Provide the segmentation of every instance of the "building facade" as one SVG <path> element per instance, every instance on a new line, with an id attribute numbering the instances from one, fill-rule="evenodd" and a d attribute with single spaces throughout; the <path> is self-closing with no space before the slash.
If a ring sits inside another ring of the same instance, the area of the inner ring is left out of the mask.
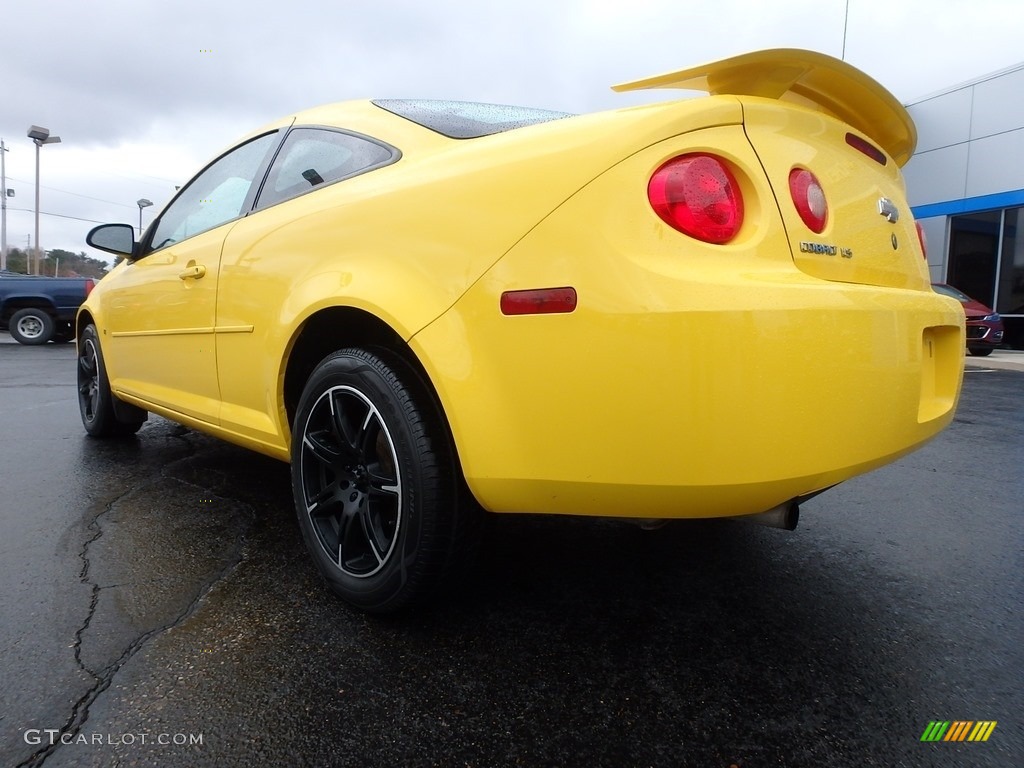
<path id="1" fill-rule="evenodd" d="M 1019 227 L 1024 224 L 1024 62 L 1018 65 L 954 87 L 906 105 L 918 128 L 919 139 L 916 153 L 904 169 L 911 207 L 927 236 L 929 265 L 933 281 L 950 283 L 1003 315 L 1009 344 L 1024 349 L 1024 232 Z"/>

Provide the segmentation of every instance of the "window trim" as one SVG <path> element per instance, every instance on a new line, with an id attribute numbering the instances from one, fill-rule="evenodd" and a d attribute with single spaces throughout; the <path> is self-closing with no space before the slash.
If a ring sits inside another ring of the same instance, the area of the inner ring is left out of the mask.
<path id="1" fill-rule="evenodd" d="M 283 142 L 283 137 L 288 131 L 279 127 L 250 137 L 245 140 L 232 146 L 214 158 L 193 175 L 186 184 L 180 188 L 163 209 L 158 217 L 151 222 L 139 247 L 139 256 L 132 258 L 133 262 L 189 239 L 215 228 L 246 217 L 252 212 L 256 197 L 255 189 L 262 189 L 267 173 Z M 150 247 L 160 222 L 175 203 L 194 183 L 214 165 L 230 154 L 253 142 L 276 133 L 282 134 L 275 145 L 271 145 L 253 176 L 253 182 L 248 190 L 241 206 L 239 215 L 221 222 L 214 227 L 194 233 L 184 240 L 154 249 Z"/>
<path id="2" fill-rule="evenodd" d="M 340 182 L 345 181 L 368 172 L 394 164 L 402 158 L 402 152 L 396 147 L 384 141 L 360 132 L 335 126 L 316 124 L 292 124 L 288 128 L 266 167 L 250 209 L 245 215 L 262 211 L 290 201 L 298 199 L 312 192 L 322 190 Z M 270 172 L 277 161 L 289 136 L 295 130 L 316 130 L 345 135 L 377 145 L 388 152 L 390 156 L 383 160 L 328 182 L 310 187 L 297 194 L 283 198 L 261 207 L 259 203 L 265 187 L 269 180 Z"/>

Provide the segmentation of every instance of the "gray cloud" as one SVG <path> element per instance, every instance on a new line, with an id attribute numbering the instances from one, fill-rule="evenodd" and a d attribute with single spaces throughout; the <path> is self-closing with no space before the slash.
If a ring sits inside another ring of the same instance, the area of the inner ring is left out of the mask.
<path id="1" fill-rule="evenodd" d="M 393 2 L 282 0 L 69 0 L 53 4 L 7 3 L 4 8 L 0 92 L 0 133 L 9 145 L 8 172 L 24 181 L 32 178 L 32 148 L 24 133 L 30 123 L 47 126 L 63 138 L 64 146 L 44 149 L 43 183 L 87 198 L 44 190 L 43 208 L 74 217 L 138 221 L 134 200 L 144 196 L 160 203 L 221 147 L 264 122 L 321 103 L 376 96 L 464 98 L 581 111 L 628 105 L 664 96 L 660 94 L 611 94 L 609 84 L 764 47 L 801 47 L 840 54 L 845 0 L 782 0 L 768 5 L 736 0 L 700 4 L 665 0 L 400 0 Z M 848 60 L 884 83 L 904 101 L 1017 62 L 1024 6 L 1005 0 L 975 0 L 968 11 L 952 0 L 850 0 Z M 89 224 L 54 218 L 44 219 L 43 246 L 80 250 Z M 9 215 L 9 241 L 27 230 L 23 213 Z M 113 149 L 143 142 L 150 153 L 122 158 Z M 18 206 L 31 207 L 31 188 L 19 182 Z M 184 159 L 167 167 L 171 148 Z"/>

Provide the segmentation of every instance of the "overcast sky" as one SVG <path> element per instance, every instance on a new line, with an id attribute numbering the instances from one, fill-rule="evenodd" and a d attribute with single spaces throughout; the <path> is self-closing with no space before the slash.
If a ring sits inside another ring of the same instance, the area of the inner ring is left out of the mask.
<path id="1" fill-rule="evenodd" d="M 146 224 L 180 185 L 220 150 L 263 123 L 321 103 L 371 97 L 449 98 L 518 104 L 580 112 L 614 108 L 663 97 L 657 93 L 613 94 L 609 85 L 762 48 L 797 47 L 842 56 L 846 0 L 429 0 L 286 0 L 59 0 L 46 4 L 5 2 L 0 18 L 0 134 L 6 145 L 7 186 L 17 193 L 8 199 L 7 244 L 24 248 L 34 228 L 34 147 L 25 134 L 30 124 L 46 127 L 63 142 L 41 149 L 41 245 L 106 257 L 85 247 L 84 236 L 95 222 L 139 222 L 138 198 L 148 198 L 157 205 L 144 211 Z M 904 103 L 1024 61 L 1024 3 L 1014 0 L 850 0 L 845 59 L 884 84 Z"/>

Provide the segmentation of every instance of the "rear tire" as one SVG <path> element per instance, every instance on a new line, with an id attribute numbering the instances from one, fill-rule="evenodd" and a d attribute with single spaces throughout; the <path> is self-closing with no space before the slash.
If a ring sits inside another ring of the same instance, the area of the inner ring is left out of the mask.
<path id="1" fill-rule="evenodd" d="M 33 307 L 17 310 L 11 317 L 9 323 L 9 331 L 12 338 L 24 345 L 41 345 L 47 343 L 54 335 L 54 319 L 44 310 Z"/>
<path id="2" fill-rule="evenodd" d="M 478 509 L 461 494 L 462 484 L 447 430 L 435 402 L 415 371 L 402 360 L 384 350 L 352 349 L 341 350 L 325 358 L 314 370 L 302 393 L 294 422 L 291 454 L 292 482 L 299 525 L 309 552 L 329 588 L 345 601 L 366 612 L 384 614 L 404 608 L 433 589 L 470 548 L 466 533 Z"/>
<path id="3" fill-rule="evenodd" d="M 133 436 L 139 430 L 146 419 L 144 411 L 141 418 L 135 417 L 124 419 L 119 418 L 115 409 L 114 397 L 110 389 L 95 326 L 91 324 L 86 326 L 79 337 L 78 348 L 78 395 L 81 418 L 86 431 L 91 436 L 101 438 Z"/>

